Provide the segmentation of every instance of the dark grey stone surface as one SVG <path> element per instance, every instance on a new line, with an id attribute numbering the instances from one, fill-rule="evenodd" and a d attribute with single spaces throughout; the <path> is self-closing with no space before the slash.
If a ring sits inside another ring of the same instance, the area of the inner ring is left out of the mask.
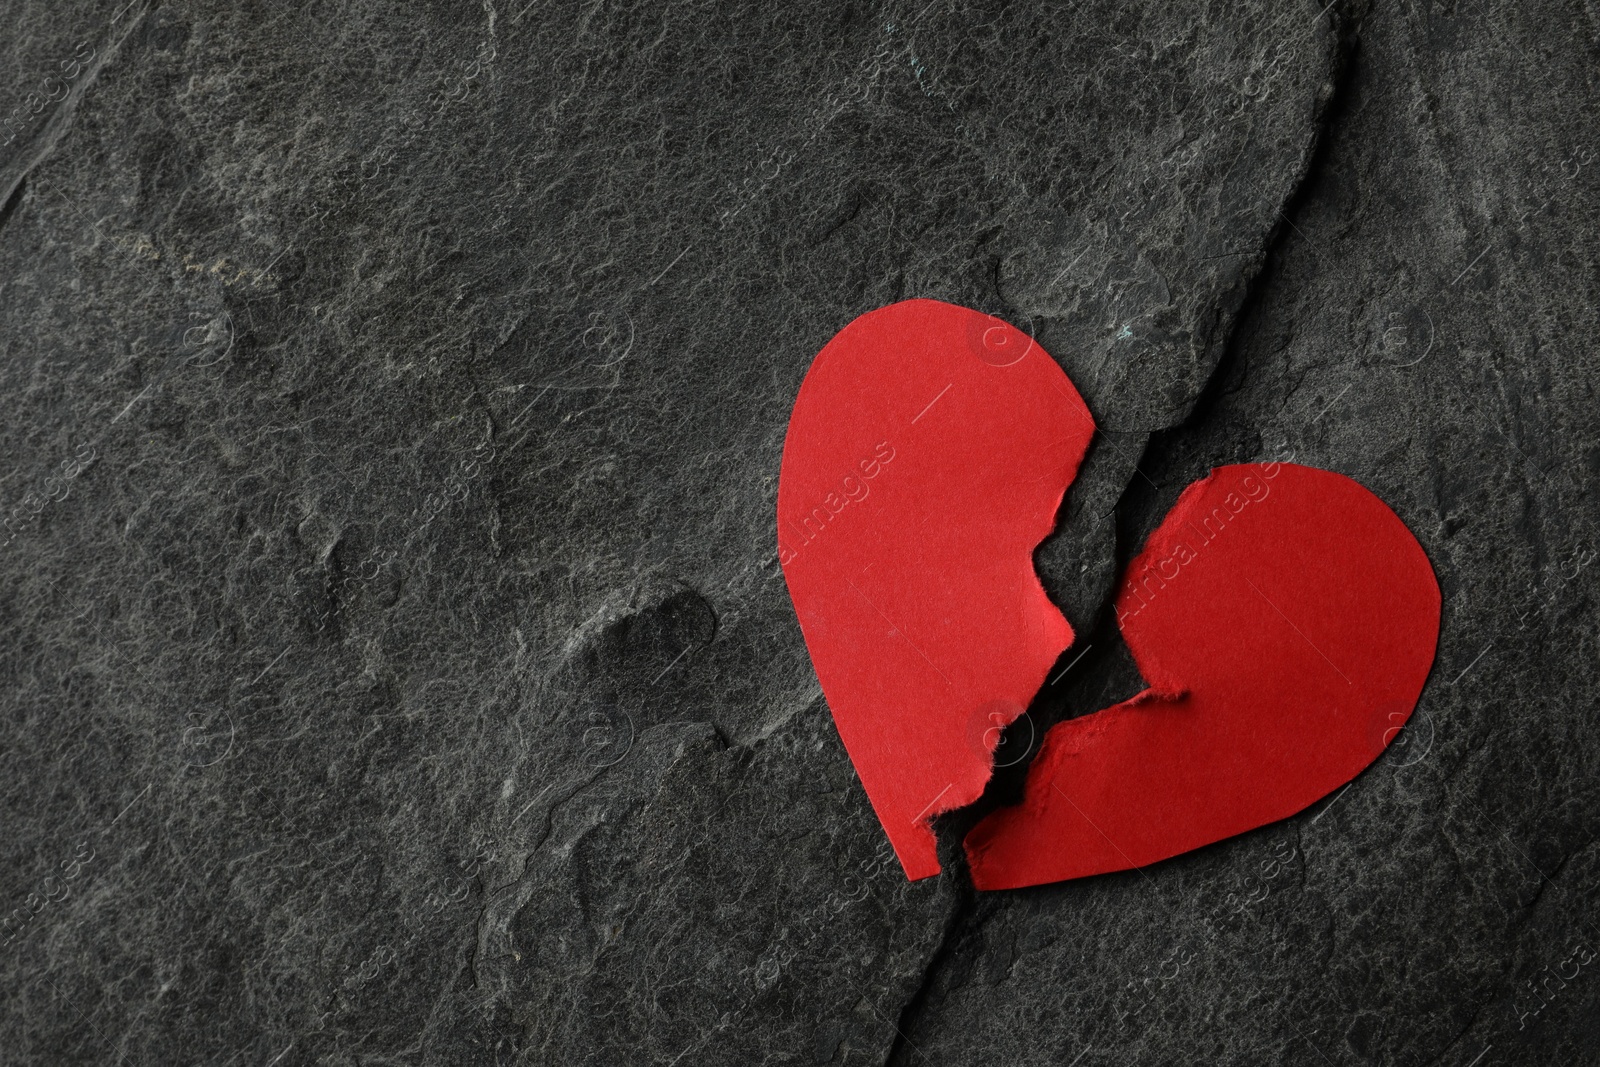
<path id="1" fill-rule="evenodd" d="M 1600 1058 L 1597 807 L 1593 605 L 1600 439 L 1595 393 L 1597 12 L 1592 5 L 1158 3 L 703 5 L 21 3 L 0 33 L 0 534 L 1 1056 L 8 1063 L 380 1064 L 1581 1063 Z M 1101 707 L 1140 685 L 1105 613 L 1116 571 L 1184 485 L 1218 463 L 1285 455 L 1355 476 L 1396 508 L 1430 553 L 1446 597 L 1439 664 L 1403 741 L 1335 800 L 1274 826 L 1143 871 L 1012 893 L 973 894 L 948 831 L 944 876 L 905 883 L 833 730 L 776 567 L 772 508 L 786 416 L 811 355 L 855 314 L 914 295 L 996 312 L 1037 335 L 1082 390 L 1102 428 L 1038 566 L 1092 652 L 1035 706 L 1034 725 Z"/>
<path id="2" fill-rule="evenodd" d="M 1187 424 L 1157 436 L 1118 513 L 1128 548 L 1156 524 L 1180 489 L 1214 465 L 1277 456 L 1346 473 L 1373 489 L 1403 517 L 1429 553 L 1445 596 L 1439 658 L 1411 727 L 1350 789 L 1298 817 L 1144 871 L 985 897 L 971 904 L 909 1020 L 901 1064 L 972 1064 L 1005 1047 L 1007 1063 L 1555 1064 L 1600 1062 L 1600 975 L 1600 928 L 1594 587 L 1600 533 L 1593 483 L 1600 471 L 1595 242 L 1600 216 L 1593 165 L 1597 22 L 1592 8 L 1377 5 L 1363 20 L 1323 145 L 1221 369 Z M 1085 712 L 1138 691 L 1123 656 L 1096 669 L 1090 654 L 1074 711 Z M 1115 641 L 1106 626 L 1088 640 Z"/>

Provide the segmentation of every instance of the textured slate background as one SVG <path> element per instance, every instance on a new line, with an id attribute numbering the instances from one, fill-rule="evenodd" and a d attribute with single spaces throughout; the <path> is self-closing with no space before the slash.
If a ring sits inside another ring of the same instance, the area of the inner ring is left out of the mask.
<path id="1" fill-rule="evenodd" d="M 1600 10 L 1592 2 L 1336 4 L 1119 0 L 768 5 L 16 2 L 0 22 L 0 707 L 0 1058 L 8 1063 L 359 1064 L 1534 1064 L 1600 1062 L 1595 577 L 1600 571 L 1595 331 Z M 1355 476 L 1397 509 L 1429 551 L 1446 597 L 1439 660 L 1412 726 L 1349 790 L 1293 819 L 1138 873 L 976 896 L 952 847 L 940 879 L 905 883 L 836 738 L 775 565 L 772 507 L 786 413 L 812 354 L 855 314 L 917 295 L 998 313 L 1037 335 L 1082 390 L 1103 429 L 1037 566 L 1091 652 L 1034 706 L 1030 731 L 1140 688 L 1105 608 L 1117 571 L 1185 485 L 1216 463 L 1288 457 Z"/>

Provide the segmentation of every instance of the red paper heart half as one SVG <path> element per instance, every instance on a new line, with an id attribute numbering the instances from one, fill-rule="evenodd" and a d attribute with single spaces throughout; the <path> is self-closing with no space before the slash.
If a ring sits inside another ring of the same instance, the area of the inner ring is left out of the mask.
<path id="1" fill-rule="evenodd" d="M 785 440 L 778 491 L 779 558 L 813 663 L 844 745 L 909 878 L 939 873 L 931 817 L 978 799 L 985 786 L 1001 728 L 1023 712 L 1073 633 L 1042 589 L 1032 566 L 1032 550 L 1054 527 L 1057 510 L 1093 435 L 1092 416 L 1064 373 L 1027 335 L 996 318 L 938 301 L 911 299 L 862 315 L 839 332 L 817 355 L 799 391 Z"/>
<path id="2" fill-rule="evenodd" d="M 1407 527 L 1383 502 L 1356 482 L 1331 472 L 1276 463 L 1222 467 L 1186 490 L 1128 571 L 1117 599 L 1118 623 L 1149 689 L 1120 705 L 1054 726 L 1030 770 L 1022 805 L 994 812 L 965 840 L 975 883 L 981 890 L 1021 887 L 1146 865 L 1289 816 L 1346 784 L 1375 759 L 1412 712 L 1435 656 L 1441 597 L 1430 563 Z"/>

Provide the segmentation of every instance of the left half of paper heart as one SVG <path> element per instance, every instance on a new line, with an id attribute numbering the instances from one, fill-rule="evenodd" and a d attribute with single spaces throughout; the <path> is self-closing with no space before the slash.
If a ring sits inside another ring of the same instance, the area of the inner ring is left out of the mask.
<path id="1" fill-rule="evenodd" d="M 931 818 L 975 801 L 985 788 L 1001 730 L 1024 712 L 1074 632 L 1044 591 L 1033 568 L 1032 550 L 1053 530 L 1060 505 L 1095 432 L 1091 414 L 1064 372 L 1031 337 L 1000 319 L 944 302 L 921 299 L 900 302 L 858 317 L 837 334 L 816 357 L 799 390 L 785 439 L 777 502 L 779 558 L 813 665 L 853 765 L 909 879 L 920 879 L 940 871 Z"/>

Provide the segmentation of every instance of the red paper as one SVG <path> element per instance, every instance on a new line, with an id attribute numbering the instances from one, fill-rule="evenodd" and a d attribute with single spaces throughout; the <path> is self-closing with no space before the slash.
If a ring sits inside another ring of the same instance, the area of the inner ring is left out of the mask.
<path id="1" fill-rule="evenodd" d="M 1022 713 L 1074 635 L 1039 585 L 1031 551 L 1049 532 L 1094 431 L 1089 411 L 1063 372 L 1028 336 L 993 317 L 938 301 L 912 299 L 861 316 L 835 336 L 814 360 L 797 397 L 785 442 L 778 492 L 779 557 L 814 666 L 851 760 L 909 878 L 935 875 L 939 869 L 929 818 L 978 799 L 985 786 L 1000 729 Z"/>
<path id="2" fill-rule="evenodd" d="M 975 884 L 981 889 L 1012 888 L 1143 866 L 1292 815 L 1348 782 L 1375 759 L 1413 710 L 1436 653 L 1441 597 L 1426 555 L 1400 519 L 1372 493 L 1341 475 L 1294 465 L 1225 466 L 1186 490 L 1129 570 L 1117 600 L 1118 624 L 1150 689 L 1123 704 L 1054 726 L 1030 772 L 1023 804 L 994 813 L 969 833 L 966 843 Z"/>

